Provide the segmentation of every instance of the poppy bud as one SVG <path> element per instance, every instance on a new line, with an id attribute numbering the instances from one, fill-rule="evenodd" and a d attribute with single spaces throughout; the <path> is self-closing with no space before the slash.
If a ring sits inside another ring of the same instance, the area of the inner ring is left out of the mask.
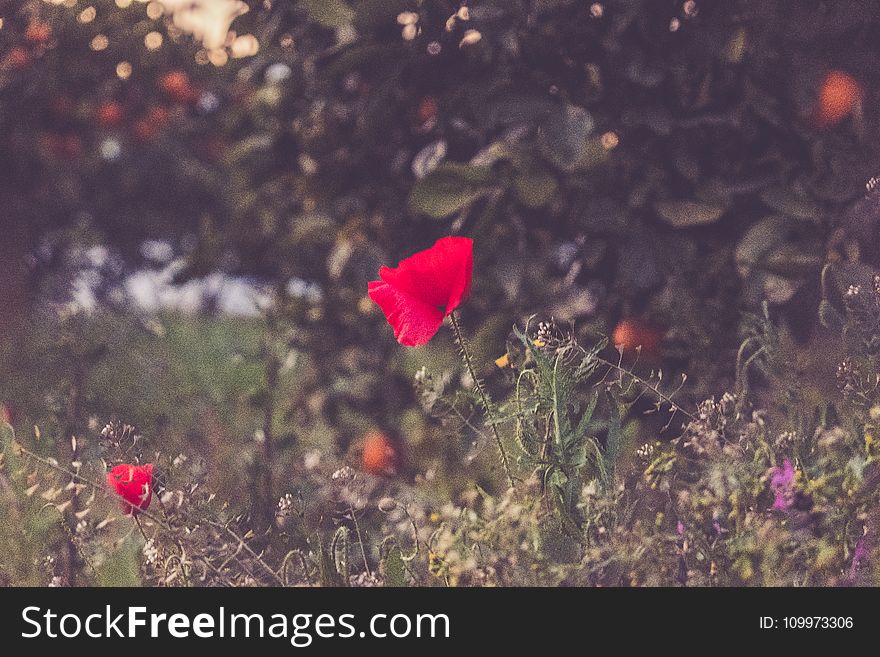
<path id="1" fill-rule="evenodd" d="M 115 101 L 105 101 L 100 104 L 96 111 L 96 118 L 99 124 L 106 127 L 111 127 L 119 125 L 123 119 L 123 110 L 121 105 Z"/>
<path id="2" fill-rule="evenodd" d="M 420 126 L 423 125 L 434 120 L 436 118 L 438 111 L 438 102 L 436 96 L 424 96 L 418 106 L 417 115 Z"/>
<path id="3" fill-rule="evenodd" d="M 25 39 L 30 43 L 36 45 L 44 45 L 51 39 L 51 29 L 48 24 L 37 21 L 29 24 L 25 33 Z"/>
<path id="4" fill-rule="evenodd" d="M 29 65 L 31 61 L 31 57 L 27 50 L 21 47 L 13 47 L 6 56 L 3 61 L 6 68 L 13 70 L 17 70 L 22 69 Z"/>
<path id="5" fill-rule="evenodd" d="M 46 137 L 45 143 L 52 155 L 61 159 L 70 160 L 78 158 L 82 153 L 82 142 L 78 136 L 74 134 L 53 134 Z"/>
<path id="6" fill-rule="evenodd" d="M 193 102 L 197 99 L 197 95 L 190 83 L 188 75 L 184 71 L 176 70 L 164 74 L 159 80 L 159 88 L 166 96 L 175 101 L 181 103 L 188 103 Z"/>

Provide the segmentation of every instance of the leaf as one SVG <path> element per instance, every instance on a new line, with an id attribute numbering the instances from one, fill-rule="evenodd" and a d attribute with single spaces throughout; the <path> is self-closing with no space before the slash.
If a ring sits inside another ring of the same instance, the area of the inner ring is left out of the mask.
<path id="1" fill-rule="evenodd" d="M 684 200 L 682 201 L 659 201 L 655 203 L 654 207 L 659 217 L 677 229 L 714 223 L 726 212 L 727 206 L 721 204 Z"/>
<path id="2" fill-rule="evenodd" d="M 441 139 L 433 142 L 427 145 L 418 152 L 412 160 L 411 167 L 414 176 L 418 179 L 422 179 L 432 171 L 436 169 L 446 156 L 447 150 L 447 142 Z"/>
<path id="3" fill-rule="evenodd" d="M 300 0 L 300 5 L 304 8 L 310 19 L 317 23 L 323 27 L 333 29 L 351 23 L 354 17 L 354 12 L 344 0 Z"/>
<path id="4" fill-rule="evenodd" d="M 506 142 L 501 141 L 497 141 L 490 144 L 479 151 L 471 158 L 470 164 L 478 166 L 491 166 L 500 161 L 510 159 L 515 155 L 517 149 Z"/>
<path id="5" fill-rule="evenodd" d="M 725 60 L 733 65 L 741 62 L 745 53 L 747 44 L 747 34 L 744 27 L 740 27 L 734 31 L 729 39 L 722 53 Z"/>
<path id="6" fill-rule="evenodd" d="M 382 568 L 384 575 L 384 586 L 400 588 L 407 585 L 405 564 L 399 546 L 395 543 L 391 547 L 388 553 L 382 563 Z"/>
<path id="7" fill-rule="evenodd" d="M 763 287 L 764 293 L 764 297 L 770 304 L 783 304 L 790 300 L 803 285 L 803 281 L 796 281 L 771 273 L 767 273 L 764 278 Z"/>
<path id="8" fill-rule="evenodd" d="M 574 469 L 580 468 L 587 464 L 588 460 L 588 441 L 585 437 L 581 439 L 574 441 L 566 449 L 564 456 L 564 461 L 567 467 Z"/>
<path id="9" fill-rule="evenodd" d="M 15 438 L 14 431 L 11 425 L 0 419 L 0 444 L 5 450 L 5 446 L 13 444 Z"/>
<path id="10" fill-rule="evenodd" d="M 245 138 L 240 141 L 228 150 L 227 157 L 230 164 L 244 166 L 250 163 L 250 161 L 266 157 L 266 153 L 270 151 L 274 142 L 272 136 L 267 134 L 259 134 Z"/>
<path id="11" fill-rule="evenodd" d="M 319 532 L 318 537 L 318 547 L 317 551 L 318 557 L 319 581 L 323 587 L 340 587 L 344 586 L 348 583 L 343 581 L 336 567 L 335 558 L 331 553 L 333 548 L 327 549 L 323 537 Z"/>
<path id="12" fill-rule="evenodd" d="M 783 240 L 791 220 L 780 216 L 771 216 L 760 221 L 749 228 L 740 240 L 735 251 L 735 263 L 740 276 L 744 277 L 748 275 L 757 267 L 762 264 L 766 254 Z"/>
<path id="13" fill-rule="evenodd" d="M 350 534 L 348 528 L 344 526 L 340 526 L 335 533 L 330 546 L 330 556 L 333 561 L 336 572 L 342 583 L 341 586 L 349 586 L 350 582 L 350 565 L 349 560 L 350 548 L 349 544 Z"/>
<path id="14" fill-rule="evenodd" d="M 587 428 L 592 418 L 593 414 L 597 405 L 598 399 L 598 392 L 594 391 L 590 398 L 575 432 L 576 436 L 583 437 L 586 433 Z"/>
<path id="15" fill-rule="evenodd" d="M 761 199 L 766 205 L 780 213 L 797 219 L 810 220 L 817 220 L 823 210 L 814 202 L 805 196 L 783 187 L 771 187 L 763 190 L 760 195 Z"/>
<path id="16" fill-rule="evenodd" d="M 622 442 L 622 430 L 621 415 L 619 405 L 610 394 L 608 395 L 609 407 L 608 432 L 604 457 L 606 465 L 605 471 L 613 476 L 615 465 L 619 456 Z"/>
<path id="17" fill-rule="evenodd" d="M 843 329 L 844 325 L 844 320 L 843 316 L 827 299 L 823 299 L 819 305 L 819 318 L 823 327 L 835 331 L 839 331 Z"/>
<path id="18" fill-rule="evenodd" d="M 553 418 L 555 442 L 561 452 L 565 453 L 572 440 L 572 434 L 570 421 L 566 408 L 566 400 L 564 375 L 559 371 L 563 361 L 562 355 L 557 355 L 554 364 L 551 382 Z"/>
<path id="19" fill-rule="evenodd" d="M 310 214 L 295 217 L 288 236 L 291 244 L 295 245 L 305 243 L 328 243 L 332 240 L 336 226 L 329 217 L 322 215 Z"/>
<path id="20" fill-rule="evenodd" d="M 798 277 L 810 275 L 822 265 L 822 257 L 817 253 L 805 252 L 801 245 L 793 244 L 781 244 L 770 252 L 765 259 L 764 268 L 768 271 L 781 276 L 792 277 Z"/>
<path id="21" fill-rule="evenodd" d="M 140 536 L 131 535 L 120 543 L 117 548 L 109 552 L 105 560 L 97 566 L 97 585 L 111 587 L 134 587 L 141 586 L 140 565 L 142 549 Z"/>
<path id="22" fill-rule="evenodd" d="M 540 146 L 543 153 L 553 164 L 565 170 L 573 170 L 591 162 L 591 136 L 595 126 L 594 120 L 587 110 L 575 105 L 565 105 L 548 115 L 540 131 Z"/>
<path id="23" fill-rule="evenodd" d="M 409 200 L 410 206 L 416 211 L 435 218 L 443 218 L 463 209 L 492 191 L 491 180 L 491 170 L 487 167 L 450 163 L 440 165 L 413 186 Z"/>
<path id="24" fill-rule="evenodd" d="M 513 178 L 513 187 L 517 198 L 526 206 L 532 208 L 541 208 L 551 201 L 558 191 L 558 184 L 556 179 L 550 171 L 543 167 L 537 166 L 527 171 L 521 171 Z"/>
<path id="25" fill-rule="evenodd" d="M 393 43 L 375 43 L 356 41 L 343 47 L 320 59 L 319 64 L 322 74 L 331 79 L 341 77 L 353 71 L 369 70 L 374 71 L 382 69 L 391 70 L 400 60 L 405 51 L 401 44 Z"/>
<path id="26" fill-rule="evenodd" d="M 354 24 L 359 31 L 374 31 L 390 25 L 394 25 L 396 17 L 402 12 L 407 10 L 414 11 L 417 5 L 410 0 L 357 0 L 354 15 Z M 320 3 L 324 0 L 316 0 Z"/>
<path id="27" fill-rule="evenodd" d="M 474 102 L 474 110 L 483 126 L 487 129 L 493 130 L 499 127 L 504 127 L 514 125 L 534 125 L 534 122 L 548 115 L 553 109 L 557 107 L 555 103 L 544 97 L 519 94 L 501 94 L 503 95 L 479 96 Z"/>

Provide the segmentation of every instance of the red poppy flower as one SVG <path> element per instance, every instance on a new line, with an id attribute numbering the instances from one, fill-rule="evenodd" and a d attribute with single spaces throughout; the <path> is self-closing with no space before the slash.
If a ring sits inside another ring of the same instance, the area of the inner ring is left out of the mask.
<path id="1" fill-rule="evenodd" d="M 152 499 L 153 465 L 147 464 L 140 466 L 128 464 L 119 464 L 111 469 L 107 476 L 108 484 L 122 500 L 122 512 L 129 515 L 135 515 L 139 512 L 148 508 Z"/>
<path id="2" fill-rule="evenodd" d="M 397 268 L 382 267 L 379 271 L 380 281 L 370 281 L 368 288 L 369 297 L 381 307 L 399 342 L 406 346 L 419 346 L 427 343 L 436 333 L 445 317 L 452 313 L 470 294 L 473 261 L 472 256 L 473 241 L 469 238 L 459 237 L 446 237 L 437 241 L 431 248 L 417 253 L 401 261 Z"/>

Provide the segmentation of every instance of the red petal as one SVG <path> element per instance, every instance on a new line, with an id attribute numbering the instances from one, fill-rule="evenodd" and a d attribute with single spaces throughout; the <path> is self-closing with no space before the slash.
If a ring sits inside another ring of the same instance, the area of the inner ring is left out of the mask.
<path id="1" fill-rule="evenodd" d="M 401 261 L 397 268 L 381 267 L 379 274 L 383 281 L 408 297 L 416 299 L 435 309 L 443 308 L 444 316 L 449 314 L 466 299 L 470 291 L 473 261 L 472 254 L 473 240 L 465 237 L 445 237 L 437 241 L 431 248 L 417 253 Z"/>
<path id="2" fill-rule="evenodd" d="M 368 287 L 369 297 L 380 306 L 393 329 L 396 339 L 404 346 L 419 346 L 427 343 L 437 332 L 443 321 L 443 315 L 437 307 L 397 289 L 385 282 L 377 281 L 371 281 Z"/>

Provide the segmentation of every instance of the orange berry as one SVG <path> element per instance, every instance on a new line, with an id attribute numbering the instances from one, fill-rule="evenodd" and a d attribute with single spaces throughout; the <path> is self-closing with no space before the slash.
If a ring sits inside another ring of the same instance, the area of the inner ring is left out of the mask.
<path id="1" fill-rule="evenodd" d="M 365 436 L 362 457 L 362 466 L 364 470 L 372 474 L 386 476 L 395 474 L 397 465 L 397 452 L 392 442 L 381 432 L 375 431 L 369 433 Z"/>
<path id="2" fill-rule="evenodd" d="M 190 83 L 188 75 L 184 71 L 178 70 L 165 73 L 159 80 L 159 87 L 162 92 L 172 100 L 182 103 L 186 103 L 194 101 L 196 95 Z"/>
<path id="3" fill-rule="evenodd" d="M 169 120 L 169 111 L 164 107 L 156 105 L 150 108 L 146 116 L 146 119 L 157 126 L 162 126 Z"/>
<path id="4" fill-rule="evenodd" d="M 78 136 L 73 134 L 53 134 L 46 137 L 45 143 L 52 155 L 59 158 L 69 160 L 78 158 L 82 153 L 82 142 Z"/>
<path id="5" fill-rule="evenodd" d="M 622 347 L 625 352 L 633 351 L 640 347 L 642 354 L 650 358 L 655 359 L 659 357 L 660 351 L 661 336 L 657 330 L 636 319 L 623 319 L 617 325 L 612 334 L 612 345 Z"/>
<path id="6" fill-rule="evenodd" d="M 12 48 L 8 53 L 4 59 L 5 68 L 16 70 L 24 68 L 31 63 L 31 57 L 28 51 L 22 47 L 18 46 Z"/>
<path id="7" fill-rule="evenodd" d="M 418 107 L 417 112 L 418 119 L 420 124 L 424 124 L 427 123 L 435 118 L 438 112 L 438 99 L 434 96 L 425 96 L 422 99 Z"/>
<path id="8" fill-rule="evenodd" d="M 224 145 L 222 141 L 218 139 L 211 139 L 207 138 L 196 142 L 196 151 L 200 156 L 212 161 L 220 159 L 224 150 Z"/>
<path id="9" fill-rule="evenodd" d="M 861 84 L 847 73 L 839 70 L 832 70 L 826 76 L 821 85 L 816 105 L 813 112 L 813 120 L 817 126 L 822 127 L 834 125 L 849 115 L 860 101 L 863 95 L 863 90 Z"/>
<path id="10" fill-rule="evenodd" d="M 143 142 L 151 141 L 155 137 L 157 130 L 154 124 L 147 119 L 143 118 L 135 121 L 132 126 L 132 131 L 136 139 Z"/>
<path id="11" fill-rule="evenodd" d="M 48 24 L 38 21 L 30 23 L 25 32 L 25 39 L 30 43 L 36 45 L 42 45 L 46 43 L 50 40 L 52 32 Z"/>
<path id="12" fill-rule="evenodd" d="M 105 101 L 100 104 L 96 111 L 96 118 L 99 124 L 106 127 L 118 126 L 123 120 L 123 109 L 119 102 L 113 101 Z"/>
<path id="13" fill-rule="evenodd" d="M 150 108 L 145 115 L 132 124 L 132 131 L 136 139 L 143 142 L 151 141 L 168 120 L 169 116 L 168 110 L 161 106 L 156 105 Z"/>
<path id="14" fill-rule="evenodd" d="M 53 97 L 50 106 L 54 115 L 60 118 L 64 118 L 70 115 L 74 111 L 75 105 L 75 101 L 70 96 L 61 94 Z"/>

